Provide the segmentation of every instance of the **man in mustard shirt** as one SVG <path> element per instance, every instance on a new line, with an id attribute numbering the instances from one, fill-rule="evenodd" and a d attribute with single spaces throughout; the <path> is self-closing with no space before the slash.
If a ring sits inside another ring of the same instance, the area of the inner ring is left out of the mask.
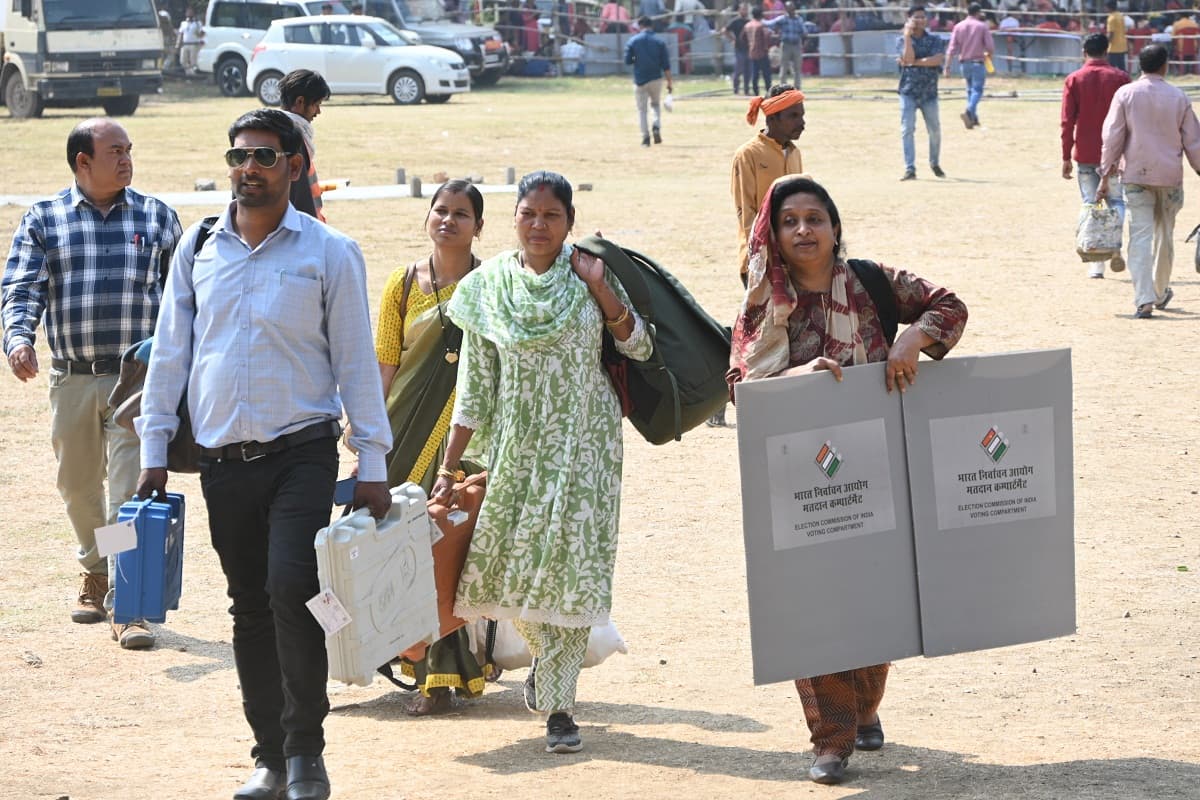
<path id="1" fill-rule="evenodd" d="M 1116 0 L 1107 0 L 1105 6 L 1109 13 L 1106 22 L 1106 30 L 1109 41 L 1108 61 L 1111 65 L 1128 72 L 1127 63 L 1128 43 L 1127 45 L 1125 15 L 1119 10 Z"/>
<path id="2" fill-rule="evenodd" d="M 741 281 L 746 284 L 749 253 L 748 242 L 757 212 L 772 183 L 784 175 L 802 172 L 801 154 L 794 142 L 804 132 L 804 94 L 789 84 L 778 84 L 770 89 L 766 98 L 755 97 L 751 101 L 746 118 L 749 125 L 756 125 L 760 109 L 766 115 L 766 126 L 734 153 L 731 174 L 731 190 L 738 221 L 739 250 L 738 259 Z M 723 408 L 708 420 L 709 427 L 724 427 L 726 410 Z"/>

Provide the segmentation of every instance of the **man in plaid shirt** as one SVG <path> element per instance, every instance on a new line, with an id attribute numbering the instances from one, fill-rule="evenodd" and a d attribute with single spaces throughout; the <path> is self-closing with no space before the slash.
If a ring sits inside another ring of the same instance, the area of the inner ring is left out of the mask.
<path id="1" fill-rule="evenodd" d="M 67 159 L 76 181 L 51 199 L 36 202 L 26 213 L 14 235 L 0 290 L 0 315 L 4 327 L 3 347 L 13 374 L 23 382 L 38 376 L 39 364 L 34 348 L 36 326 L 43 319 L 50 354 L 49 393 L 52 417 L 52 442 L 58 464 L 57 485 L 79 544 L 77 557 L 84 570 L 79 598 L 70 616 L 77 623 L 94 623 L 106 620 L 105 597 L 109 590 L 109 564 L 97 551 L 94 529 L 115 522 L 120 504 L 134 495 L 140 468 L 138 437 L 115 424 L 107 400 L 117 380 L 122 351 L 153 333 L 169 259 L 182 231 L 175 212 L 162 202 L 129 189 L 133 173 L 130 138 L 121 126 L 108 118 L 81 121 L 67 137 Z M 154 637 L 144 620 L 112 625 L 113 638 L 128 650 L 153 646 Z M 103 486 L 108 473 L 107 509 Z"/>

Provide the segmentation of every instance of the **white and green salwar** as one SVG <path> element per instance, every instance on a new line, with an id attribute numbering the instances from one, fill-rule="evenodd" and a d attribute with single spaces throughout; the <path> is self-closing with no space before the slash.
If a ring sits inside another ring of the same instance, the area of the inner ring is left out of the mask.
<path id="1" fill-rule="evenodd" d="M 489 468 L 488 487 L 458 588 L 454 613 L 464 618 L 507 618 L 522 622 L 518 627 L 538 658 L 537 705 L 543 711 L 571 710 L 583 653 L 576 640 L 594 625 L 606 623 L 610 609 L 618 527 L 622 453 L 620 406 L 600 359 L 603 319 L 598 305 L 570 265 L 571 246 L 564 246 L 558 260 L 541 276 L 523 268 L 515 251 L 503 253 L 479 266 L 461 281 L 445 312 L 465 333 L 452 423 L 475 430 L 473 445 L 481 445 Z M 627 341 L 616 343 L 623 355 L 640 361 L 650 357 L 652 345 L 642 320 L 634 314 L 635 328 Z M 630 301 L 619 283 L 607 272 L 608 284 L 627 307 Z"/>

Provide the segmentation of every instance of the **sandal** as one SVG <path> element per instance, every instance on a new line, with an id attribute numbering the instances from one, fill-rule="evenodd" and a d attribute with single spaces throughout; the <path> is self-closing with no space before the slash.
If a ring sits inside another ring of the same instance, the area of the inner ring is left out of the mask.
<path id="1" fill-rule="evenodd" d="M 453 695 L 449 689 L 433 689 L 429 697 L 420 693 L 403 704 L 403 708 L 406 714 L 419 717 L 445 713 L 451 711 L 453 707 Z"/>

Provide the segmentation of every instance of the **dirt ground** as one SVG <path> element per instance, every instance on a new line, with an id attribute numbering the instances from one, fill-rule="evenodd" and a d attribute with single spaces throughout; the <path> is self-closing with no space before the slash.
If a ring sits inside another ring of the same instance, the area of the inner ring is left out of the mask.
<path id="1" fill-rule="evenodd" d="M 855 755 L 843 787 L 819 787 L 805 780 L 807 733 L 792 685 L 752 686 L 735 431 L 699 428 L 678 444 L 652 448 L 627 427 L 625 485 L 613 615 L 631 651 L 583 674 L 577 710 L 586 750 L 565 758 L 542 753 L 542 727 L 520 701 L 521 672 L 507 673 L 482 696 L 444 717 L 413 719 L 401 712 L 402 695 L 380 680 L 368 688 L 332 685 L 326 756 L 336 797 L 377 800 L 447 797 L 676 798 L 807 797 L 903 800 L 1200 797 L 1200 554 L 1195 536 L 1200 322 L 1200 283 L 1183 238 L 1200 217 L 1190 196 L 1177 221 L 1174 304 L 1150 321 L 1135 320 L 1129 273 L 1089 281 L 1071 243 L 1079 194 L 1059 174 L 1057 82 L 999 83 L 980 109 L 984 127 L 968 132 L 958 123 L 961 92 L 942 101 L 944 181 L 926 169 L 924 131 L 917 134 L 919 180 L 902 184 L 897 102 L 881 83 L 813 83 L 802 147 L 806 169 L 825 182 L 841 208 L 850 254 L 910 268 L 959 292 L 972 314 L 957 355 L 1070 346 L 1075 384 L 1077 634 L 1042 643 L 896 664 L 881 712 L 889 743 L 881 752 Z M 198 483 L 188 475 L 171 480 L 189 499 L 184 595 L 149 652 L 122 652 L 103 625 L 75 626 L 67 614 L 78 583 L 72 538 L 55 488 L 45 378 L 26 384 L 0 379 L 0 541 L 4 541 L 0 590 L 0 798 L 227 798 L 249 772 L 249 729 L 241 717 L 222 575 L 210 547 Z M 640 149 L 629 86 L 614 80 L 504 85 L 435 107 L 399 109 L 382 100 L 333 99 L 317 122 L 320 174 L 366 184 L 390 182 L 400 165 L 430 182 L 438 169 L 499 182 L 505 168 L 555 168 L 596 189 L 576 195 L 581 233 L 595 229 L 660 259 L 682 278 L 716 317 L 731 321 L 740 300 L 727 172 L 729 155 L 749 135 L 742 99 L 686 96 L 718 85 L 679 81 L 680 102 L 665 121 L 663 146 Z M 253 102 L 167 95 L 127 121 L 138 158 L 136 186 L 149 192 L 189 190 L 195 177 L 223 177 L 224 128 Z M 354 203 L 329 199 L 329 220 L 363 242 L 375 305 L 389 270 L 423 254 L 423 200 Z M 0 120 L 0 192 L 51 192 L 68 183 L 62 144 L 79 114 L 59 110 L 31 123 Z M 490 195 L 481 255 L 511 246 L 511 196 Z M 0 231 L 12 232 L 24 209 L 0 205 Z M 212 209 L 187 207 L 179 213 L 187 225 Z"/>

